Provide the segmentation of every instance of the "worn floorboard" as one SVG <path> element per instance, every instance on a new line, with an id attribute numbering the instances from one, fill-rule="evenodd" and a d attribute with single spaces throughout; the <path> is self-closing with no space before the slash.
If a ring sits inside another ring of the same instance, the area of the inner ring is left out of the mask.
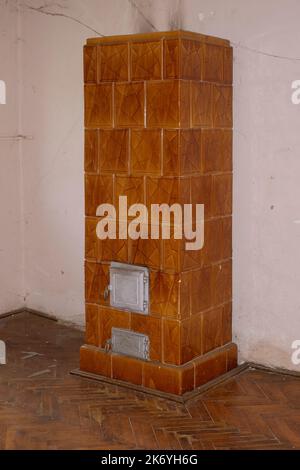
<path id="1" fill-rule="evenodd" d="M 50 320 L 27 313 L 0 319 L 0 339 L 6 341 L 8 353 L 8 364 L 0 367 L 0 449 L 161 449 L 300 449 L 300 378 L 258 370 L 248 370 L 196 398 L 185 405 L 107 384 L 90 381 L 70 375 L 69 371 L 78 367 L 79 348 L 83 341 L 81 332 Z"/>

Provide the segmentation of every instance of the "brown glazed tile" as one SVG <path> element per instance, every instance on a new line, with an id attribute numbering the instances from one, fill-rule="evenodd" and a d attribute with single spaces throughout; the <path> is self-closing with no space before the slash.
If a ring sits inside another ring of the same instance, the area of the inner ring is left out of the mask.
<path id="1" fill-rule="evenodd" d="M 141 265 L 146 266 L 150 268 L 159 270 L 161 268 L 162 260 L 162 240 L 151 239 L 151 229 L 150 225 L 148 229 L 148 233 L 149 239 L 144 239 L 140 238 L 136 240 L 130 239 L 129 242 L 130 249 L 129 258 L 129 262 L 133 264 Z"/>
<path id="2" fill-rule="evenodd" d="M 204 204 L 205 219 L 211 216 L 212 208 L 212 201 L 213 181 L 211 175 L 206 175 L 202 176 L 191 176 L 191 200 L 192 204 Z"/>
<path id="3" fill-rule="evenodd" d="M 222 307 L 222 344 L 224 345 L 231 342 L 232 340 L 232 304 L 231 302 L 226 304 Z"/>
<path id="4" fill-rule="evenodd" d="M 80 350 L 80 371 L 88 372 L 104 376 L 110 378 L 111 376 L 111 354 L 107 354 L 103 350 L 96 348 L 92 346 L 82 346 Z"/>
<path id="5" fill-rule="evenodd" d="M 127 312 L 101 306 L 99 308 L 99 346 L 103 348 L 105 347 L 107 340 L 111 339 L 112 335 L 112 328 L 130 329 L 130 313 Z"/>
<path id="6" fill-rule="evenodd" d="M 178 130 L 169 130 L 165 129 L 163 133 L 163 172 L 164 176 L 179 176 L 181 171 L 180 158 L 180 134 Z"/>
<path id="7" fill-rule="evenodd" d="M 101 242 L 102 247 L 101 252 L 102 257 L 101 258 L 102 261 L 111 262 L 113 261 L 118 262 L 128 263 L 129 259 L 129 239 L 120 239 L 119 236 L 118 225 L 118 221 L 113 220 L 113 223 L 116 223 L 116 239 L 109 238 Z"/>
<path id="8" fill-rule="evenodd" d="M 181 252 L 183 241 L 181 240 L 174 239 L 174 230 L 170 226 L 171 238 L 169 239 L 162 240 L 163 248 L 163 269 L 165 272 L 180 273 L 182 268 L 181 261 Z"/>
<path id="9" fill-rule="evenodd" d="M 161 130 L 151 130 L 145 129 L 143 130 L 132 130 L 131 135 L 131 172 L 134 174 L 153 174 L 160 175 L 161 171 Z"/>
<path id="10" fill-rule="evenodd" d="M 238 360 L 238 351 L 237 346 L 233 343 L 228 346 L 226 351 L 227 361 L 227 373 L 238 366 L 237 358 Z"/>
<path id="11" fill-rule="evenodd" d="M 213 89 L 211 83 L 199 82 L 192 82 L 191 87 L 191 105 L 192 123 L 192 127 L 212 127 L 213 119 L 212 121 L 213 95 Z"/>
<path id="12" fill-rule="evenodd" d="M 201 130 L 164 130 L 164 139 L 163 148 L 164 152 L 163 157 L 163 170 L 165 176 L 173 176 L 180 175 L 182 176 L 201 172 Z"/>
<path id="13" fill-rule="evenodd" d="M 96 305 L 91 305 L 87 304 L 86 307 L 86 325 L 85 340 L 86 344 L 97 346 L 99 346 L 99 317 L 98 306 Z"/>
<path id="14" fill-rule="evenodd" d="M 179 79 L 179 78 L 201 80 L 202 60 L 202 45 L 200 42 L 191 40 L 184 39 L 180 40 L 173 39 L 171 40 L 165 40 L 165 63 L 164 78 L 174 78 Z"/>
<path id="15" fill-rule="evenodd" d="M 175 79 L 180 78 L 180 72 L 181 74 L 180 65 L 180 40 L 176 39 L 164 40 L 164 78 L 171 79 Z"/>
<path id="16" fill-rule="evenodd" d="M 152 314 L 159 315 L 169 318 L 178 319 L 187 318 L 190 314 L 190 281 L 188 273 L 174 274 L 161 272 L 151 271 L 150 276 L 150 288 L 151 310 Z"/>
<path id="17" fill-rule="evenodd" d="M 223 47 L 207 44 L 203 46 L 204 57 L 203 68 L 203 80 L 206 81 L 217 82 L 221 83 L 223 80 Z"/>
<path id="18" fill-rule="evenodd" d="M 179 186 L 179 178 L 147 178 L 146 187 L 146 197 L 148 209 L 150 210 L 152 204 L 167 204 L 171 205 L 175 203 L 180 203 Z"/>
<path id="19" fill-rule="evenodd" d="M 179 313 L 179 297 L 180 279 L 179 275 L 174 275 L 168 274 L 158 271 L 151 271 L 150 276 L 150 303 L 151 313 L 158 315 L 175 318 L 178 318 Z"/>
<path id="20" fill-rule="evenodd" d="M 143 362 L 139 360 L 129 357 L 113 354 L 112 357 L 112 378 L 123 381 L 126 381 L 138 385 L 142 385 L 143 375 Z"/>
<path id="21" fill-rule="evenodd" d="M 179 127 L 183 128 L 187 128 L 191 127 L 191 86 L 189 81 L 187 81 L 179 80 L 179 88 L 180 110 L 180 114 Z"/>
<path id="22" fill-rule="evenodd" d="M 163 319 L 163 362 L 167 364 L 180 365 L 181 363 L 181 338 L 180 323 L 181 322 L 167 319 Z"/>
<path id="23" fill-rule="evenodd" d="M 224 47 L 223 51 L 224 53 L 224 66 L 223 79 L 224 83 L 228 84 L 232 84 L 233 80 L 233 49 L 230 47 Z"/>
<path id="24" fill-rule="evenodd" d="M 97 236 L 96 231 L 98 220 L 95 218 L 86 218 L 85 221 L 85 259 L 90 260 L 96 261 L 98 258 L 98 240 Z"/>
<path id="25" fill-rule="evenodd" d="M 190 203 L 190 178 L 166 177 L 156 178 L 148 177 L 146 185 L 146 196 L 148 209 L 151 210 L 151 204 L 167 204 L 171 206 L 174 204 L 178 204 L 182 205 L 185 204 Z M 173 216 L 173 214 L 171 218 L 171 224 L 172 222 Z"/>
<path id="26" fill-rule="evenodd" d="M 219 305 L 226 302 L 230 302 L 232 299 L 232 261 L 230 260 L 223 263 L 218 264 L 213 266 L 213 305 Z"/>
<path id="27" fill-rule="evenodd" d="M 189 317 L 191 313 L 191 277 L 190 273 L 181 273 L 180 276 L 180 292 L 179 290 L 180 298 L 179 304 L 180 313 L 179 317 L 180 319 L 184 319 Z"/>
<path id="28" fill-rule="evenodd" d="M 144 374 L 143 385 L 148 388 L 174 394 L 181 395 L 181 378 L 179 368 L 162 366 L 154 364 L 150 362 L 144 364 Z"/>
<path id="29" fill-rule="evenodd" d="M 179 191 L 181 200 L 183 201 L 182 204 L 188 204 L 192 202 L 192 196 L 191 192 L 192 188 L 191 187 L 191 183 L 192 177 L 184 176 L 186 177 L 180 177 L 179 184 Z M 196 211 L 194 210 L 195 208 L 192 211 L 192 218 L 194 217 L 195 218 Z"/>
<path id="30" fill-rule="evenodd" d="M 153 364 L 155 363 L 147 362 L 149 363 L 144 363 L 144 375 L 143 384 L 144 386 L 152 389 L 174 394 L 181 395 L 188 391 L 194 390 L 194 368 L 193 364 L 189 364 L 179 367 Z"/>
<path id="31" fill-rule="evenodd" d="M 128 173 L 129 157 L 129 134 L 128 130 L 116 130 L 101 130 L 100 133 L 99 158 L 100 160 L 100 172 L 119 173 Z"/>
<path id="32" fill-rule="evenodd" d="M 181 78 L 197 80 L 201 79 L 203 64 L 203 46 L 200 42 L 196 41 L 182 39 L 181 44 L 181 73 L 180 71 Z"/>
<path id="33" fill-rule="evenodd" d="M 211 310 L 202 314 L 202 338 L 203 354 L 211 351 L 216 348 L 220 347 L 222 344 L 222 312 L 224 308 L 220 307 L 213 310 Z"/>
<path id="34" fill-rule="evenodd" d="M 203 264 L 206 266 L 213 263 L 231 258 L 232 256 L 232 217 L 223 217 L 219 219 L 213 219 L 206 222 L 206 243 L 204 243 L 203 256 Z"/>
<path id="35" fill-rule="evenodd" d="M 128 81 L 129 62 L 128 58 L 129 54 L 129 49 L 128 44 L 114 44 L 112 45 L 101 45 L 99 53 L 100 57 L 99 63 L 100 67 L 100 74 L 99 72 L 100 81 Z"/>
<path id="36" fill-rule="evenodd" d="M 181 360 L 183 364 L 190 361 L 196 357 L 201 355 L 203 347 L 202 344 L 202 314 L 197 314 L 199 315 L 194 315 L 188 319 L 184 320 L 181 324 Z"/>
<path id="37" fill-rule="evenodd" d="M 227 372 L 227 351 L 223 349 L 216 352 L 211 353 L 194 362 L 195 366 L 195 386 L 198 387 L 205 384 L 214 379 Z"/>
<path id="38" fill-rule="evenodd" d="M 233 124 L 233 108 L 232 87 L 230 86 L 214 85 L 213 94 L 213 123 L 214 127 L 227 128 L 232 128 Z"/>
<path id="39" fill-rule="evenodd" d="M 98 173 L 99 169 L 99 165 L 98 144 L 98 130 L 85 130 L 85 172 L 90 173 Z"/>
<path id="40" fill-rule="evenodd" d="M 154 41 L 152 42 L 132 43 L 131 48 L 131 80 L 141 80 L 162 79 L 162 62 L 161 41 Z"/>
<path id="41" fill-rule="evenodd" d="M 162 328 L 161 323 L 161 319 L 150 316 L 146 316 L 132 313 L 131 316 L 131 330 L 138 333 L 144 334 L 148 336 L 150 341 L 150 360 L 155 361 L 161 361 L 161 354 L 162 356 L 161 348 Z"/>
<path id="42" fill-rule="evenodd" d="M 137 177 L 129 176 L 131 177 L 116 176 L 116 200 L 115 202 L 117 206 L 118 204 L 120 196 L 127 196 L 127 201 L 128 207 L 134 204 L 141 204 L 145 203 L 144 192 L 144 181 L 142 177 Z"/>
<path id="43" fill-rule="evenodd" d="M 85 46 L 84 49 L 84 79 L 85 83 L 96 83 L 97 81 L 97 46 Z"/>
<path id="44" fill-rule="evenodd" d="M 113 120 L 112 105 L 112 84 L 101 84 L 99 85 L 85 85 L 85 127 L 90 128 L 108 127 L 112 127 Z"/>
<path id="45" fill-rule="evenodd" d="M 86 302 L 91 303 L 99 303 L 100 299 L 101 283 L 101 277 L 100 275 L 101 265 L 94 263 L 87 262 L 85 265 L 85 296 Z"/>
<path id="46" fill-rule="evenodd" d="M 186 247 L 190 240 L 185 239 L 183 233 L 183 239 L 174 239 L 174 228 L 170 226 L 170 231 L 171 235 L 170 239 L 166 239 L 162 241 L 163 245 L 163 271 L 170 273 L 184 273 L 194 268 L 199 268 L 201 264 L 202 260 L 201 255 L 203 250 L 190 250 Z"/>
<path id="47" fill-rule="evenodd" d="M 106 176 L 86 175 L 85 180 L 85 211 L 87 216 L 95 217 L 98 208 L 100 204 L 107 203 L 113 204 L 113 180 L 112 176 Z"/>
<path id="48" fill-rule="evenodd" d="M 182 130 L 180 134 L 180 151 L 181 171 L 181 175 L 195 173 L 200 173 L 201 169 L 201 130 Z"/>
<path id="49" fill-rule="evenodd" d="M 109 284 L 109 266 L 104 264 L 87 262 L 85 264 L 85 294 L 86 302 L 96 304 L 106 305 L 110 302 L 104 299 L 104 292 L 106 288 Z"/>
<path id="50" fill-rule="evenodd" d="M 207 230 L 207 223 L 205 220 L 204 229 L 204 247 L 199 250 L 189 250 L 186 244 L 191 242 L 185 238 L 184 239 L 182 244 L 181 257 L 181 271 L 184 273 L 188 272 L 191 270 L 198 269 L 202 267 L 204 263 L 203 262 L 203 254 L 205 251 L 207 236 L 206 234 Z"/>
<path id="51" fill-rule="evenodd" d="M 213 175 L 212 206 L 212 214 L 215 216 L 221 216 L 228 215 L 232 214 L 232 174 L 227 174 L 223 175 Z"/>
<path id="52" fill-rule="evenodd" d="M 166 81 L 151 81 L 147 83 L 147 127 L 164 127 L 168 128 L 179 127 L 189 127 L 190 113 L 190 105 L 189 82 L 176 80 L 170 80 Z"/>
<path id="53" fill-rule="evenodd" d="M 219 129 L 204 129 L 202 132 L 202 163 L 203 173 L 224 172 L 232 171 L 232 131 Z"/>
<path id="54" fill-rule="evenodd" d="M 179 368 L 181 369 L 180 373 L 181 379 L 181 394 L 191 391 L 195 388 L 195 374 L 194 365 L 193 363 L 189 363 Z"/>
<path id="55" fill-rule="evenodd" d="M 212 304 L 212 282 L 213 280 L 212 275 L 212 271 L 211 267 L 207 267 L 194 272 L 191 278 L 191 298 L 192 314 L 196 314 L 210 308 Z"/>
<path id="56" fill-rule="evenodd" d="M 223 244 L 222 257 L 225 261 L 225 259 L 232 258 L 232 217 L 225 217 L 223 219 L 222 236 Z"/>
<path id="57" fill-rule="evenodd" d="M 206 235 L 205 237 L 204 244 L 204 248 L 200 250 L 187 250 L 186 248 L 186 244 L 187 240 L 184 240 L 184 243 L 182 244 L 181 259 L 181 268 L 182 272 L 183 272 L 202 267 L 203 263 L 203 252 L 205 251 Z M 204 230 L 206 231 L 207 227 L 207 221 L 204 226 Z"/>
<path id="58" fill-rule="evenodd" d="M 216 262 L 224 260 L 223 253 L 223 219 L 212 219 L 205 222 L 205 237 L 204 246 L 202 254 L 203 264 L 204 266 L 208 266 Z"/>
<path id="59" fill-rule="evenodd" d="M 117 127 L 144 127 L 144 109 L 145 105 L 144 92 L 144 83 L 115 83 L 115 119 Z"/>

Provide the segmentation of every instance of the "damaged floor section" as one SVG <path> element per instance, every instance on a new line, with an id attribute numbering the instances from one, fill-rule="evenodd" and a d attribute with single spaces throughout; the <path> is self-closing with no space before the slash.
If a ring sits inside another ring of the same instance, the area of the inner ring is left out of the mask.
<path id="1" fill-rule="evenodd" d="M 50 320 L 27 313 L 23 313 L 0 320 L 0 338 L 7 343 L 7 365 L 0 367 L 0 449 L 53 449 L 162 449 L 300 449 L 300 378 L 262 371 L 248 370 L 211 390 L 185 405 L 154 397 L 122 388 L 70 376 L 69 371 L 78 367 L 79 349 L 83 341 L 81 332 Z"/>

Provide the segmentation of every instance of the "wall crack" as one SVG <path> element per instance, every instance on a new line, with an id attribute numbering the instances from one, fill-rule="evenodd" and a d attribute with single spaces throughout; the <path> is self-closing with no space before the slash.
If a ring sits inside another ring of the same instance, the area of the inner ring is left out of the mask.
<path id="1" fill-rule="evenodd" d="M 231 41 L 231 45 L 238 49 L 243 49 L 256 54 L 259 55 L 266 56 L 272 58 L 297 62 L 298 61 L 300 61 L 300 58 L 295 58 L 287 56 L 285 56 L 269 53 L 248 47 L 239 43 L 235 43 Z"/>
<path id="2" fill-rule="evenodd" d="M 60 17 L 68 19 L 88 29 L 99 36 L 103 37 L 104 35 L 99 32 L 92 27 L 87 24 L 83 22 L 77 18 L 64 13 L 54 12 L 50 11 L 46 9 L 46 6 L 37 7 L 33 7 L 29 5 L 23 3 L 23 7 L 36 13 L 38 13 L 50 16 L 56 17 Z"/>

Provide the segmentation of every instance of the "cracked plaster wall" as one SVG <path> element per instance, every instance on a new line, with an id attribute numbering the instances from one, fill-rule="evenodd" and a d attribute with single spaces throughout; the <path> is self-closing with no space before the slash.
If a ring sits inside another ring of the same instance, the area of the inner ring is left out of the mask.
<path id="1" fill-rule="evenodd" d="M 298 293 L 300 256 L 298 247 L 300 234 L 299 183 L 300 158 L 299 153 L 300 135 L 298 130 L 300 107 L 291 104 L 291 82 L 299 78 L 300 5 L 298 0 L 181 0 L 112 0 L 64 0 L 58 1 L 22 0 L 22 113 L 23 134 L 34 137 L 22 142 L 23 159 L 25 250 L 25 288 L 27 305 L 79 324 L 83 323 L 83 134 L 82 45 L 89 36 L 131 33 L 169 29 L 179 27 L 230 39 L 234 45 L 235 67 L 234 90 L 235 123 L 234 140 L 234 335 L 239 345 L 241 359 L 298 370 L 291 362 L 291 342 L 300 337 L 299 307 L 300 302 Z"/>

